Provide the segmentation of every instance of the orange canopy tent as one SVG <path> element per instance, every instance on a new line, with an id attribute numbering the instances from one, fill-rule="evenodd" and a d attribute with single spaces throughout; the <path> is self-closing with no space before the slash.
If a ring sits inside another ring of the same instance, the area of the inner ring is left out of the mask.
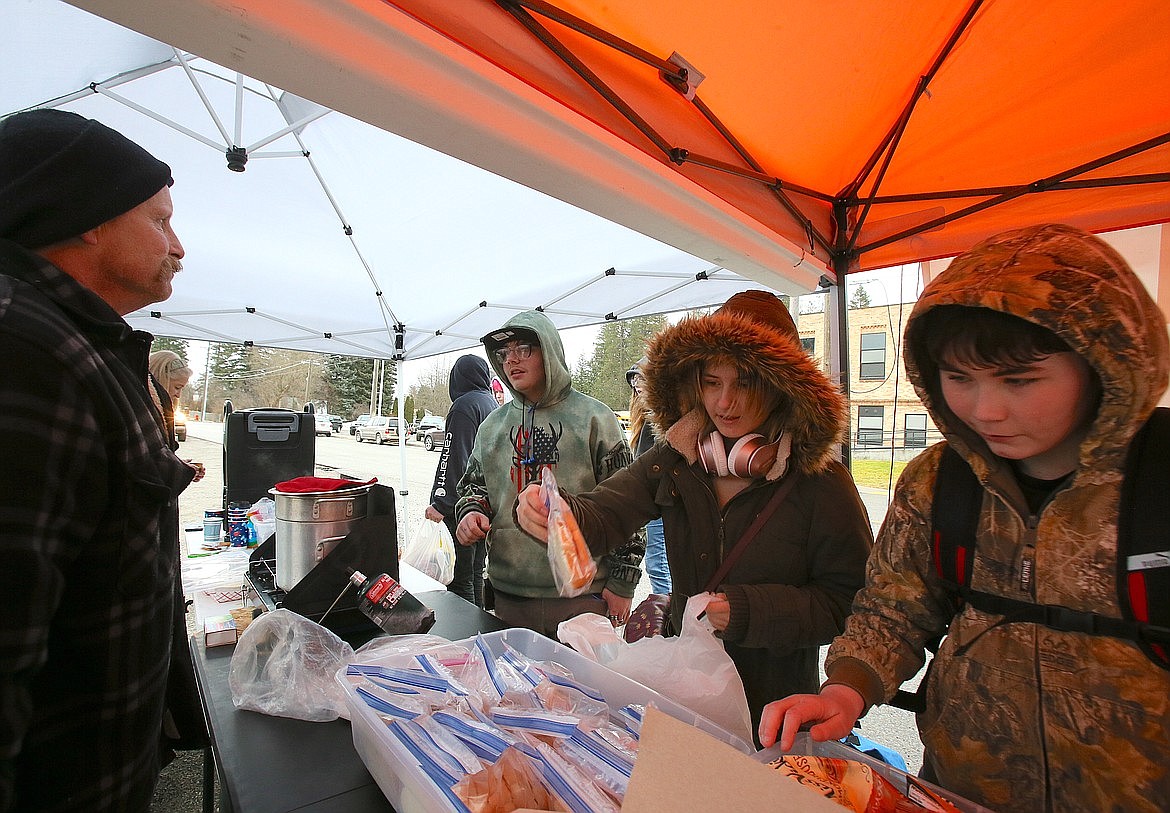
<path id="1" fill-rule="evenodd" d="M 538 0 L 196 0 L 77 0 L 82 8 L 537 188 L 783 291 L 809 291 L 826 271 L 832 283 L 851 271 L 952 255 L 992 232 L 1036 222 L 1060 221 L 1099 231 L 1170 221 L 1170 5 L 1161 0 L 1075 1 L 1037 4 L 1026 0 L 731 0 L 719 4 L 703 0 L 557 0 L 554 6 Z"/>

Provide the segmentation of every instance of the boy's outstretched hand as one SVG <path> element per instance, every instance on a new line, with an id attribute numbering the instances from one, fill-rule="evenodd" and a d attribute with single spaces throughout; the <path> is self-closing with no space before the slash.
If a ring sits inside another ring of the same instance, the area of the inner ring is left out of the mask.
<path id="1" fill-rule="evenodd" d="M 812 739 L 820 742 L 840 739 L 850 734 L 865 707 L 863 697 L 855 690 L 842 684 L 830 684 L 822 688 L 820 694 L 793 695 L 767 705 L 763 710 L 758 733 L 761 744 L 765 749 L 779 740 L 781 749 L 786 752 L 792 749 L 797 733 L 805 723 L 816 723 L 808 730 Z"/>

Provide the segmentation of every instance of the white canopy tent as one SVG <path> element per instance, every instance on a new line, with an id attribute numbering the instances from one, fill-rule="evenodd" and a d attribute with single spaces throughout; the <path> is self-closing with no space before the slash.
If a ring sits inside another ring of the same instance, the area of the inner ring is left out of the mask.
<path id="1" fill-rule="evenodd" d="M 175 227 L 188 252 L 172 298 L 128 317 L 131 324 L 161 335 L 379 358 L 417 359 L 467 348 L 518 311 L 541 307 L 560 328 L 713 305 L 757 283 L 561 201 L 128 30 L 56 0 L 2 0 L 0 114 L 48 104 L 96 118 L 121 131 L 172 165 L 174 175 Z M 244 172 L 231 172 L 225 153 L 233 144 L 247 148 Z"/>

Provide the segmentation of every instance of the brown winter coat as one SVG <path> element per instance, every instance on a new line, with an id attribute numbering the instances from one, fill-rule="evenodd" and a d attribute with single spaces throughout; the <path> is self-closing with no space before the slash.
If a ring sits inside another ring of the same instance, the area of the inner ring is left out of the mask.
<path id="1" fill-rule="evenodd" d="M 995 238 L 958 259 L 921 297 L 907 327 L 907 370 L 947 442 L 967 460 L 985 486 L 971 588 L 1024 600 L 1120 617 L 1116 583 L 1117 509 L 1126 447 L 1165 389 L 1170 358 L 1165 319 L 1122 259 L 1101 240 L 1066 227 L 1024 229 Z M 859 593 L 845 634 L 832 645 L 826 665 L 832 681 L 852 684 L 870 703 L 883 702 L 924 663 L 923 645 L 952 624 L 929 674 L 927 708 L 918 721 L 926 752 L 943 785 L 1000 813 L 1119 811 L 1152 813 L 1170 808 L 1170 673 L 1155 666 L 1135 644 L 1115 638 L 1056 631 L 1036 624 L 1012 623 L 965 606 L 952 622 L 945 589 L 934 573 L 928 536 L 935 478 L 942 447 L 941 443 L 910 462 L 902 476 L 870 562 L 866 588 Z M 949 304 L 992 308 L 1030 320 L 1055 332 L 1093 367 L 1104 386 L 1100 409 L 1082 446 L 1075 476 L 1033 517 L 1008 467 L 946 408 L 916 325 L 927 310 Z M 1035 561 L 1032 593 L 1020 588 L 1020 563 L 1029 549 Z"/>
<path id="2" fill-rule="evenodd" d="M 718 589 L 728 595 L 732 617 L 723 637 L 743 680 L 755 727 L 764 704 L 791 693 L 815 691 L 819 681 L 818 649 L 841 631 L 853 596 L 861 584 L 872 536 L 866 513 L 850 475 L 834 457 L 844 424 L 843 398 L 798 343 L 742 316 L 721 313 L 697 319 L 686 319 L 662 332 L 651 344 L 646 371 L 648 397 L 661 441 L 592 491 L 569 499 L 587 540 L 597 551 L 614 548 L 651 518 L 662 517 L 673 588 L 672 605 L 677 629 L 687 597 L 702 591 L 722 561 L 778 487 L 785 469 L 799 470 L 801 479 Z M 697 439 L 707 424 L 703 407 L 680 403 L 681 393 L 703 362 L 723 357 L 747 362 L 782 393 L 791 452 L 781 457 L 766 479 L 758 479 L 719 509 L 711 479 L 696 461 Z"/>

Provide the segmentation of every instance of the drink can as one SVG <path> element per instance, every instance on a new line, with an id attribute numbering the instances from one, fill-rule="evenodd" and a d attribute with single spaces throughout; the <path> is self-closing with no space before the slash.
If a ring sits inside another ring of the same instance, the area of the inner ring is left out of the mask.
<path id="1" fill-rule="evenodd" d="M 223 528 L 224 514 L 224 509 L 207 509 L 204 513 L 204 543 L 218 545 L 221 541 Z"/>
<path id="2" fill-rule="evenodd" d="M 233 502 L 227 508 L 227 530 L 229 543 L 233 547 L 247 547 L 249 539 L 249 522 L 246 515 L 251 504 L 244 502 Z"/>

